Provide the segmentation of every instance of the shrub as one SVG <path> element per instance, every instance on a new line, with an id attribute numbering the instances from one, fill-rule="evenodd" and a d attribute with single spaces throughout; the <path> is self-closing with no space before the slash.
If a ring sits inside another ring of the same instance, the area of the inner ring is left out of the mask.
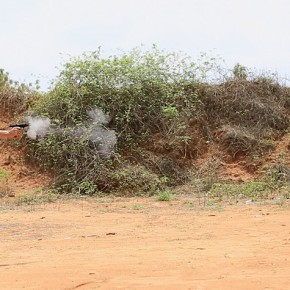
<path id="1" fill-rule="evenodd" d="M 114 190 L 116 192 L 121 192 L 122 195 L 128 195 L 132 196 L 141 195 L 152 195 L 158 190 L 163 189 L 166 185 L 166 179 L 159 178 L 159 176 L 153 173 L 144 167 L 140 165 L 131 165 L 127 164 L 129 165 L 124 165 L 114 171 L 110 175 L 109 183 L 110 183 L 112 187 L 111 190 Z"/>
<path id="2" fill-rule="evenodd" d="M 23 113 L 28 109 L 34 99 L 36 99 L 39 94 L 37 92 L 38 86 L 38 82 L 36 82 L 36 88 L 33 88 L 32 84 L 26 85 L 27 84 L 17 82 L 10 79 L 9 74 L 2 69 L 0 69 L 0 104 L 1 102 L 0 113 L 1 113 L 9 117 Z"/>
<path id="3" fill-rule="evenodd" d="M 157 200 L 160 201 L 171 201 L 173 198 L 173 192 L 171 190 L 167 189 L 164 190 L 159 192 L 157 196 Z"/>
<path id="4" fill-rule="evenodd" d="M 239 79 L 247 79 L 247 68 L 238 63 L 234 66 L 233 72 L 234 78 Z"/>
<path id="5" fill-rule="evenodd" d="M 281 85 L 273 79 L 264 77 L 254 77 L 247 79 L 240 77 L 228 80 L 220 84 L 211 84 L 201 85 L 199 89 L 199 96 L 203 103 L 203 108 L 205 116 L 210 129 L 210 138 L 224 145 L 233 157 L 239 152 L 246 153 L 247 157 L 251 157 L 255 155 L 261 155 L 268 152 L 274 148 L 273 140 L 287 132 L 290 124 L 290 120 L 288 115 L 290 92 L 287 88 Z"/>
<path id="6" fill-rule="evenodd" d="M 176 116 L 185 115 L 189 118 L 194 115 L 198 100 L 197 95 L 186 90 L 186 85 L 196 83 L 194 64 L 186 58 L 174 53 L 166 53 L 154 47 L 149 51 L 143 51 L 139 49 L 135 49 L 129 53 L 118 56 L 113 56 L 103 59 L 100 51 L 85 54 L 81 57 L 72 59 L 66 63 L 53 90 L 39 101 L 34 109 L 39 114 L 46 115 L 64 125 L 74 125 L 84 121 L 88 110 L 94 107 L 98 107 L 112 117 L 110 127 L 118 132 L 119 145 L 125 146 L 129 144 L 138 142 L 150 133 L 166 130 L 167 123 Z"/>
<path id="7" fill-rule="evenodd" d="M 199 93 L 204 104 L 204 108 L 208 118 L 214 126 L 229 124 L 250 129 L 258 137 L 262 137 L 273 131 L 280 132 L 285 132 L 290 124 L 286 109 L 290 95 L 288 90 L 277 83 L 274 83 L 270 80 L 252 79 L 254 80 L 234 79 L 218 85 L 205 86 Z"/>
<path id="8" fill-rule="evenodd" d="M 73 129 L 67 128 L 66 130 L 47 135 L 46 138 L 40 141 L 30 141 L 27 147 L 26 157 L 29 162 L 36 163 L 43 170 L 50 170 L 53 174 L 53 185 L 58 187 L 59 191 L 64 192 L 68 192 L 73 191 L 73 193 L 86 194 L 93 195 L 97 190 L 105 182 L 108 173 L 113 167 L 113 161 L 111 160 L 101 158 L 94 142 L 92 142 L 84 136 L 76 137 Z"/>
<path id="9" fill-rule="evenodd" d="M 228 152 L 234 157 L 239 153 L 247 153 L 253 155 L 255 154 L 262 155 L 263 153 L 271 151 L 275 147 L 275 143 L 270 140 L 262 139 L 256 136 L 249 129 L 241 127 L 233 126 L 223 126 L 221 129 L 222 134 L 220 134 L 220 140 Z"/>
<path id="10" fill-rule="evenodd" d="M 89 194 L 121 190 L 126 194 L 138 193 L 143 190 L 147 194 L 158 189 L 162 183 L 162 175 L 152 171 L 149 167 L 130 165 L 118 154 L 114 154 L 109 158 L 102 158 L 94 144 L 86 138 L 75 137 L 75 128 L 85 126 L 88 122 L 88 111 L 97 108 L 111 117 L 102 127 L 105 131 L 109 128 L 115 131 L 118 139 L 116 152 L 121 153 L 130 150 L 155 133 L 160 133 L 167 138 L 167 143 L 173 151 L 175 144 L 185 147 L 189 141 L 187 121 L 194 116 L 199 105 L 198 96 L 194 88 L 196 81 L 196 69 L 193 63 L 186 57 L 173 53 L 166 53 L 159 50 L 154 46 L 149 52 L 136 49 L 127 54 L 103 58 L 100 51 L 85 54 L 81 57 L 72 59 L 65 64 L 52 91 L 38 99 L 33 108 L 35 114 L 49 117 L 57 127 L 53 132 L 43 140 L 30 142 L 27 155 L 30 161 L 36 162 L 45 170 L 52 170 L 55 176 L 54 182 L 62 192 L 70 191 Z M 191 89 L 187 89 L 190 83 Z"/>
<path id="11" fill-rule="evenodd" d="M 229 183 L 217 183 L 213 184 L 210 190 L 209 195 L 213 197 L 217 197 L 221 198 L 227 196 L 225 197 L 230 197 L 247 198 L 251 197 L 255 198 L 260 197 L 265 197 L 266 199 L 273 189 L 272 185 L 270 183 L 261 181 L 252 181 L 250 182 L 240 183 L 234 184 L 236 183 L 227 184 Z"/>
<path id="12" fill-rule="evenodd" d="M 125 161 L 121 160 L 117 154 L 113 154 L 111 158 L 102 158 L 99 153 L 95 144 L 83 136 L 84 137 L 76 137 L 73 133 L 72 129 L 66 129 L 65 132 L 50 134 L 43 140 L 30 142 L 27 147 L 27 152 L 26 156 L 30 162 L 37 163 L 42 170 L 50 170 L 53 174 L 53 185 L 62 193 L 72 192 L 73 194 L 88 195 L 93 195 L 113 192 L 117 193 L 121 191 L 125 195 L 136 195 L 141 193 L 150 194 L 154 191 L 162 187 L 164 182 L 155 174 L 140 165 L 132 165 L 124 163 Z"/>

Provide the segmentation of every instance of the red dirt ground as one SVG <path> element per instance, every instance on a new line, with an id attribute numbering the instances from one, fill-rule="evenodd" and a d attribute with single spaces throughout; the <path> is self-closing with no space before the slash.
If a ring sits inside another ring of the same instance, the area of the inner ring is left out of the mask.
<path id="1" fill-rule="evenodd" d="M 170 202 L 159 202 L 154 199 L 94 199 L 81 201 L 59 202 L 47 205 L 9 208 L 2 205 L 0 229 L 1 236 L 0 247 L 0 289 L 222 289 L 289 289 L 290 281 L 290 222 L 289 203 L 282 206 L 255 204 L 203 209 L 193 206 L 194 202 L 188 197 L 180 196 L 177 200 Z"/>

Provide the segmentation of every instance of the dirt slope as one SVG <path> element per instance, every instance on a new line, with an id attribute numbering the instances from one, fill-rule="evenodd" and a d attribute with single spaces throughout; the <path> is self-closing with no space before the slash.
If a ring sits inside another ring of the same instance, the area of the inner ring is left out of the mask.
<path id="1" fill-rule="evenodd" d="M 17 149 L 14 149 L 7 144 L 7 140 L 0 145 L 0 167 L 3 171 L 10 173 L 6 181 L 2 180 L 1 185 L 8 188 L 9 194 L 16 195 L 21 194 L 32 193 L 36 190 L 45 187 L 49 182 L 49 175 L 40 174 L 37 170 L 30 166 L 24 163 L 24 157 L 22 152 Z M 5 196 L 5 192 L 1 194 Z"/>
<path id="2" fill-rule="evenodd" d="M 221 171 L 221 175 L 225 179 L 229 179 L 235 181 L 240 180 L 244 181 L 251 180 L 260 176 L 263 174 L 263 169 L 265 169 L 265 166 L 271 166 L 279 164 L 283 164 L 283 166 L 290 167 L 290 135 L 286 133 L 281 139 L 276 141 L 276 145 L 275 149 L 271 152 L 262 157 L 258 158 L 251 162 L 247 162 L 244 158 L 239 159 L 239 158 L 233 161 L 228 163 L 224 166 Z"/>
<path id="3" fill-rule="evenodd" d="M 3 170 L 9 174 L 8 178 L 4 180 L 0 180 L 2 191 L 4 186 L 8 194 L 1 192 L 0 196 L 11 195 L 16 195 L 21 194 L 32 193 L 36 190 L 44 187 L 48 185 L 50 177 L 44 174 L 39 174 L 39 172 L 31 166 L 28 166 L 24 161 L 24 151 L 13 145 L 18 141 L 10 140 L 0 140 L 0 170 Z M 6 121 L 0 120 L 0 128 L 7 128 L 11 122 L 7 118 Z"/>
<path id="4" fill-rule="evenodd" d="M 218 167 L 217 171 L 220 178 L 224 180 L 241 181 L 248 181 L 257 178 L 263 174 L 263 169 L 267 166 L 271 166 L 275 164 L 283 163 L 283 166 L 290 167 L 290 135 L 286 134 L 281 139 L 276 141 L 276 145 L 275 150 L 262 157 L 250 162 L 243 156 L 239 156 L 233 160 L 230 156 L 228 159 L 219 162 L 217 156 L 222 153 L 213 148 L 209 149 L 205 154 L 195 161 L 195 164 L 199 166 L 208 162 L 214 162 L 218 163 Z M 34 168 L 25 164 L 23 152 L 10 146 L 15 141 L 0 141 L 0 168 L 9 171 L 10 175 L 6 183 L 15 196 L 22 193 L 31 193 L 36 190 L 47 186 L 50 181 L 50 177 L 47 175 L 41 174 Z"/>

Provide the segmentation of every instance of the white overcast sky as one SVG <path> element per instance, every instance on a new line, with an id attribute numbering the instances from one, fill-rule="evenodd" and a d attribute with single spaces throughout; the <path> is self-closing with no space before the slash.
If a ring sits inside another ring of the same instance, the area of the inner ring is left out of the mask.
<path id="1" fill-rule="evenodd" d="M 48 82 L 56 77 L 62 62 L 66 59 L 65 55 L 77 56 L 86 51 L 96 50 L 100 45 L 105 53 L 112 54 L 121 49 L 126 51 L 142 44 L 149 47 L 156 43 L 160 49 L 185 52 L 194 59 L 202 52 L 209 52 L 213 50 L 225 60 L 226 66 L 231 67 L 238 62 L 250 68 L 277 72 L 283 77 L 290 77 L 290 0 L 284 0 L 8 0 L 0 0 L 0 22 L 1 26 L 0 67 L 9 72 L 12 78 L 21 81 L 41 80 L 41 85 L 45 88 Z"/>

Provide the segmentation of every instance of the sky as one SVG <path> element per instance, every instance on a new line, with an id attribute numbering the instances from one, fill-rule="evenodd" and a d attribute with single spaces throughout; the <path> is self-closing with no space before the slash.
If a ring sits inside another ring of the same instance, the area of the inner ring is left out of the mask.
<path id="1" fill-rule="evenodd" d="M 168 51 L 183 52 L 195 59 L 203 52 L 220 56 L 225 61 L 224 66 L 230 68 L 239 63 L 251 69 L 276 72 L 283 78 L 290 79 L 290 19 L 289 15 L 290 7 L 290 1 L 286 0 L 8 0 L 0 0 L 0 34 L 1 38 L 0 53 L 0 67 L 10 74 L 11 79 L 23 82 L 33 82 L 38 79 L 43 91 L 47 90 L 50 82 L 56 79 L 64 62 L 70 57 L 79 56 L 84 52 L 98 50 L 99 46 L 106 55 L 116 54 L 119 50 L 128 51 L 141 45 L 150 48 L 154 43 L 161 49 Z"/>

